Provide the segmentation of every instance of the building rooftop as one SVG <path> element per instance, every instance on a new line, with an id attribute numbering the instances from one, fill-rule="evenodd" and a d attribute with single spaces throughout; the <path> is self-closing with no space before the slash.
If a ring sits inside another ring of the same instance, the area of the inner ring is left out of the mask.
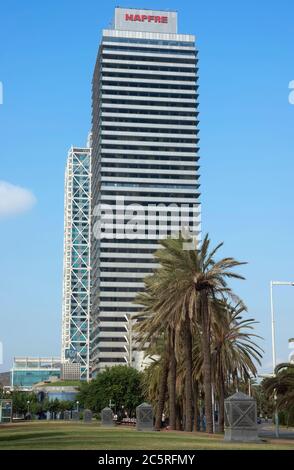
<path id="1" fill-rule="evenodd" d="M 51 357 L 47 358 L 43 357 L 32 357 L 26 356 L 24 357 L 14 357 L 13 362 L 13 369 L 49 369 L 56 368 L 56 369 L 60 368 L 61 363 L 61 359 L 58 357 Z"/>

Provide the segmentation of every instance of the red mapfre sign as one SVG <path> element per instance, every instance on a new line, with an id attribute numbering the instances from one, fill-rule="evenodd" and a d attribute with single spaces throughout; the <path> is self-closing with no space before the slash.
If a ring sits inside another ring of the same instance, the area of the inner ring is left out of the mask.
<path id="1" fill-rule="evenodd" d="M 148 22 L 161 23 L 168 23 L 168 17 L 166 16 L 156 16 L 148 15 L 132 14 L 126 13 L 125 16 L 125 20 L 128 21 Z"/>

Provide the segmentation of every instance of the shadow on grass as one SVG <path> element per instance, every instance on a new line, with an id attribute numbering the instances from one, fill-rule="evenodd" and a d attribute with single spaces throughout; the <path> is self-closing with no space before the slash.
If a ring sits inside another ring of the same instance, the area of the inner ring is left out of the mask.
<path id="1" fill-rule="evenodd" d="M 3 436 L 4 437 L 0 436 L 0 442 L 6 442 L 33 439 L 38 439 L 43 438 L 54 437 L 58 436 L 59 437 L 63 437 L 67 434 L 66 433 L 60 432 L 33 432 L 31 433 L 20 433 Z"/>

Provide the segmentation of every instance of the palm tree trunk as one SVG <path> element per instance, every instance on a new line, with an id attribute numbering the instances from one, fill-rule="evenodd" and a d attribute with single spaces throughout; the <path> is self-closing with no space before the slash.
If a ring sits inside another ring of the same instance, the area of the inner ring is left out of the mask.
<path id="1" fill-rule="evenodd" d="M 194 384 L 194 431 L 197 432 L 198 430 L 198 420 L 199 416 L 198 401 L 199 396 L 198 389 L 198 384 L 196 381 Z"/>
<path id="2" fill-rule="evenodd" d="M 212 394 L 211 371 L 211 358 L 210 341 L 211 337 L 209 315 L 207 294 L 204 290 L 200 292 L 201 306 L 201 326 L 202 332 L 201 339 L 202 337 L 203 367 L 204 386 L 205 402 L 206 432 L 213 434 L 212 401 Z"/>
<path id="3" fill-rule="evenodd" d="M 158 431 L 161 429 L 162 415 L 164 410 L 165 400 L 167 388 L 167 383 L 169 367 L 169 355 L 167 350 L 166 352 L 163 359 L 163 362 L 161 378 L 159 388 L 158 403 L 155 422 L 155 430 Z"/>
<path id="4" fill-rule="evenodd" d="M 177 404 L 176 407 L 176 430 L 182 431 L 182 417 L 181 408 L 179 404 Z"/>
<path id="5" fill-rule="evenodd" d="M 184 431 L 185 429 L 185 397 L 185 381 L 184 383 L 184 387 L 183 394 L 181 402 L 181 426 Z"/>
<path id="6" fill-rule="evenodd" d="M 224 379 L 223 375 L 222 368 L 220 368 L 219 383 L 219 421 L 218 419 L 219 425 L 219 432 L 223 433 L 224 431 L 224 408 L 225 390 L 225 386 Z"/>
<path id="7" fill-rule="evenodd" d="M 235 369 L 232 373 L 233 386 L 235 390 L 235 392 L 238 392 L 238 384 L 237 373 Z"/>
<path id="8" fill-rule="evenodd" d="M 185 322 L 185 337 L 183 338 L 184 342 L 185 371 L 185 431 L 190 432 L 192 431 L 192 338 L 189 319 L 187 318 Z"/>
<path id="9" fill-rule="evenodd" d="M 170 429 L 175 430 L 176 428 L 176 365 L 176 361 L 174 345 L 174 332 L 172 332 L 170 336 L 171 337 L 170 352 L 169 376 L 168 382 L 169 396 L 169 423 Z"/>

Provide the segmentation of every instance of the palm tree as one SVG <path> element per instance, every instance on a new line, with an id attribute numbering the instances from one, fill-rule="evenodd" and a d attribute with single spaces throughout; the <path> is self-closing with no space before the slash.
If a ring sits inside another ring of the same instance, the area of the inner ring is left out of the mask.
<path id="1" fill-rule="evenodd" d="M 171 430 L 176 430 L 176 389 L 177 367 L 177 361 L 175 351 L 175 334 L 174 330 L 170 330 L 169 339 L 170 342 L 169 349 L 170 360 L 169 365 L 168 386 L 169 406 L 169 425 Z"/>
<path id="2" fill-rule="evenodd" d="M 142 376 L 142 386 L 143 394 L 146 398 L 153 406 L 155 410 L 155 413 L 157 413 L 158 395 L 159 386 L 160 382 L 162 366 L 160 357 L 155 358 L 151 356 L 149 364 L 145 369 Z"/>
<path id="3" fill-rule="evenodd" d="M 187 317 L 187 311 L 185 299 L 180 298 L 175 305 L 171 304 L 171 294 L 170 289 L 172 278 L 175 283 L 177 279 L 173 277 L 172 272 L 163 265 L 159 269 L 155 271 L 153 275 L 145 278 L 145 291 L 139 293 L 133 302 L 143 307 L 141 311 L 136 317 L 138 321 L 135 327 L 137 338 L 143 346 L 149 343 L 153 337 L 164 331 L 167 332 L 165 345 L 168 352 L 164 354 L 166 358 L 170 355 L 170 368 L 169 381 L 171 424 L 173 429 L 175 427 L 176 413 L 176 398 L 175 394 L 176 384 L 176 368 L 177 354 L 184 351 L 185 363 L 185 431 L 192 431 L 192 342 L 191 323 Z M 164 386 L 162 382 L 160 405 L 157 410 L 163 409 L 164 404 L 161 399 L 163 395 Z M 167 250 L 158 250 L 155 256 L 160 259 L 163 251 Z M 166 366 L 163 370 L 162 380 L 166 379 Z M 170 354 L 170 344 L 172 347 L 172 356 Z"/>
<path id="4" fill-rule="evenodd" d="M 170 334 L 169 329 L 167 333 L 158 328 L 155 332 L 150 326 L 149 316 L 148 316 L 136 324 L 138 326 L 134 328 L 137 333 L 137 340 L 140 340 L 143 348 L 145 347 L 145 356 L 151 358 L 153 366 L 152 371 L 156 370 L 155 380 L 150 378 L 150 366 L 147 370 L 147 374 L 148 380 L 145 384 L 145 391 L 148 391 L 147 395 L 151 395 L 150 392 L 156 383 L 156 388 L 157 394 L 156 399 L 155 430 L 160 430 L 164 408 L 166 396 L 168 380 L 170 360 Z M 140 296 L 146 307 L 151 300 L 151 296 L 145 295 L 144 294 Z M 145 314 L 147 313 L 145 308 Z"/>
<path id="5" fill-rule="evenodd" d="M 268 397 L 274 399 L 277 395 L 277 405 L 278 409 L 287 411 L 287 412 L 291 411 L 294 407 L 294 363 L 281 363 L 276 367 L 274 377 L 263 379 L 262 385 L 265 392 Z"/>
<path id="6" fill-rule="evenodd" d="M 183 250 L 184 239 L 168 239 L 161 242 L 165 250 L 158 250 L 155 256 L 162 267 L 162 274 L 166 276 L 163 283 L 164 291 L 162 297 L 162 307 L 166 311 L 173 311 L 175 319 L 180 320 L 184 334 L 185 365 L 186 371 L 186 420 L 188 419 L 188 430 L 190 430 L 190 413 L 192 402 L 192 343 L 191 338 L 193 327 L 196 323 L 200 326 L 203 361 L 203 373 L 207 430 L 209 434 L 213 432 L 212 412 L 211 359 L 211 322 L 212 316 L 211 307 L 212 303 L 226 296 L 237 299 L 227 284 L 228 278 L 245 279 L 240 275 L 236 273 L 231 269 L 244 264 L 231 258 L 224 258 L 219 261 L 215 261 L 215 255 L 222 245 L 222 243 L 210 251 L 210 240 L 206 234 L 200 249 Z"/>
<path id="7" fill-rule="evenodd" d="M 186 291 L 181 286 L 181 280 L 178 276 L 175 267 L 184 261 L 177 255 L 182 254 L 178 247 L 182 247 L 182 241 L 170 239 L 161 243 L 164 249 L 160 249 L 155 253 L 155 257 L 160 264 L 160 268 L 151 276 L 145 280 L 146 288 L 144 294 L 139 294 L 135 300 L 135 304 L 140 304 L 144 306 L 141 316 L 148 314 L 147 328 L 149 332 L 149 338 L 151 331 L 156 331 L 164 325 L 173 334 L 174 342 L 173 347 L 176 354 L 180 344 L 181 350 L 184 354 L 185 366 L 185 375 L 184 379 L 185 383 L 185 431 L 192 431 L 192 326 L 191 317 L 189 314 L 189 297 L 181 293 Z M 142 327 L 138 325 L 138 331 L 142 332 Z M 186 255 L 184 263 L 190 260 Z M 172 407 L 174 407 L 174 399 L 172 396 Z M 153 315 L 149 314 L 152 309 Z M 145 340 L 149 339 L 147 334 Z"/>
<path id="8" fill-rule="evenodd" d="M 210 305 L 215 301 L 225 296 L 236 298 L 227 284 L 227 278 L 244 279 L 231 269 L 243 264 L 231 258 L 225 258 L 215 262 L 215 256 L 222 243 L 210 252 L 210 240 L 206 234 L 200 249 L 187 250 L 183 249 L 184 238 L 161 240 L 162 248 L 155 253 L 155 258 L 160 267 L 146 281 L 146 291 L 138 296 L 135 302 L 144 306 L 142 316 L 147 313 L 149 317 L 149 336 L 160 327 L 170 327 L 171 331 L 175 331 L 176 345 L 182 344 L 184 352 L 185 384 L 185 430 L 192 431 L 192 337 L 195 327 L 200 329 L 201 344 L 203 359 L 203 373 L 207 430 L 209 434 L 213 432 L 212 418 L 211 383 L 211 310 Z M 144 339 L 148 339 L 148 333 Z"/>
<path id="9" fill-rule="evenodd" d="M 252 338 L 261 338 L 252 332 L 253 326 L 257 323 L 252 319 L 243 319 L 242 314 L 246 309 L 242 302 L 234 306 L 222 301 L 214 304 L 214 315 L 212 325 L 212 363 L 217 391 L 219 400 L 219 431 L 224 432 L 224 404 L 226 384 L 234 372 L 241 379 L 246 379 L 252 375 L 256 377 L 257 371 L 254 361 L 261 365 L 260 360 L 262 356 L 260 347 L 256 345 Z"/>

